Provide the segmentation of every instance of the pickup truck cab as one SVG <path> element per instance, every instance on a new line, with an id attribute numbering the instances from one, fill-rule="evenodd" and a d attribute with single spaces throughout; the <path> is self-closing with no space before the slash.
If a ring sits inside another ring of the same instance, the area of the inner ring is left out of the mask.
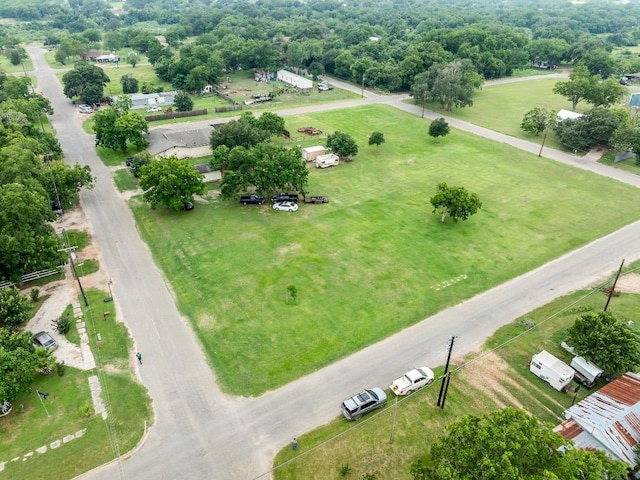
<path id="1" fill-rule="evenodd" d="M 240 201 L 243 205 L 252 204 L 262 205 L 264 202 L 264 197 L 255 195 L 256 194 L 250 194 L 252 195 L 247 195 L 241 196 Z"/>
<path id="2" fill-rule="evenodd" d="M 434 380 L 434 374 L 432 370 L 427 367 L 422 367 L 411 370 L 402 376 L 403 377 L 398 378 L 390 385 L 390 389 L 398 396 L 410 394 L 423 387 L 431 384 Z"/>
<path id="3" fill-rule="evenodd" d="M 298 194 L 289 193 L 285 192 L 272 196 L 271 199 L 272 203 L 289 202 L 297 203 L 299 198 Z"/>

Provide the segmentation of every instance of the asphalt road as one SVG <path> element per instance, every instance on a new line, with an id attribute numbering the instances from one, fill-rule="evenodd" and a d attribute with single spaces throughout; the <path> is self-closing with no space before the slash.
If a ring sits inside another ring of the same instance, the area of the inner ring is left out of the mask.
<path id="1" fill-rule="evenodd" d="M 385 386 L 400 373 L 418 364 L 439 365 L 444 363 L 447 339 L 457 334 L 455 353 L 457 357 L 479 348 L 487 337 L 499 327 L 561 295 L 601 280 L 618 267 L 622 258 L 632 262 L 640 257 L 640 221 L 517 278 L 440 313 L 325 368 L 257 398 L 229 397 L 221 392 L 188 323 L 177 310 L 170 288 L 138 234 L 131 213 L 116 191 L 109 171 L 96 156 L 92 137 L 82 131 L 79 115 L 63 95 L 59 82 L 44 60 L 41 49 L 31 46 L 28 51 L 33 61 L 39 90 L 50 99 L 56 112 L 51 118 L 69 163 L 89 164 L 98 179 L 95 190 L 81 193 L 81 201 L 91 225 L 93 239 L 103 250 L 102 264 L 106 266 L 113 281 L 113 292 L 119 311 L 145 360 L 140 369 L 141 379 L 153 400 L 156 421 L 139 449 L 130 457 L 84 474 L 83 479 L 134 478 L 138 480 L 164 478 L 243 480 L 259 477 L 270 469 L 274 454 L 293 438 L 338 416 L 340 401 L 362 388 L 376 385 Z M 422 109 L 402 103 L 403 96 L 380 96 L 366 91 L 366 98 L 348 102 L 295 109 L 287 112 L 335 109 L 370 103 L 387 103 L 419 115 Z M 625 172 L 545 149 L 545 156 L 640 186 L 638 178 Z M 449 118 L 451 126 L 466 130 L 537 153 L 538 146 Z M 333 79 L 334 84 L 343 88 L 343 83 Z M 359 88 L 347 86 L 351 90 L 360 92 Z"/>

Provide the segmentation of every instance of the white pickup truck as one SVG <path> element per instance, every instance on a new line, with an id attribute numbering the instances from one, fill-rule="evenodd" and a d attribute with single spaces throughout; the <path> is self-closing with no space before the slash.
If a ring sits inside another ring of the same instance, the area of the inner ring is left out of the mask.
<path id="1" fill-rule="evenodd" d="M 427 386 L 433 383 L 435 377 L 433 371 L 427 367 L 419 367 L 408 372 L 401 377 L 396 379 L 390 386 L 390 388 L 397 396 L 407 395 L 425 386 Z"/>

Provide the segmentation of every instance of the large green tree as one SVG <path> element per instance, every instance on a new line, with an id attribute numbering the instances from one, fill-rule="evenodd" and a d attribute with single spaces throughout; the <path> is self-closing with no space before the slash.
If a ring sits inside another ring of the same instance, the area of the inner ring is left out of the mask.
<path id="1" fill-rule="evenodd" d="M 77 203 L 78 199 L 78 192 L 83 188 L 91 190 L 95 184 L 95 180 L 88 165 L 80 166 L 78 163 L 71 167 L 61 160 L 46 162 L 42 170 L 41 182 L 47 193 L 49 198 L 57 203 L 59 200 L 61 208 L 68 208 Z"/>
<path id="2" fill-rule="evenodd" d="M 593 91 L 597 86 L 599 79 L 597 75 L 591 75 L 585 66 L 577 66 L 570 75 L 568 81 L 560 81 L 553 87 L 553 92 L 562 96 L 572 103 L 572 110 L 575 111 L 578 103 L 589 98 Z"/>
<path id="3" fill-rule="evenodd" d="M 136 112 L 130 110 L 131 104 L 131 99 L 127 96 L 122 95 L 114 104 L 108 108 L 97 112 L 94 116 L 94 129 L 96 133 L 96 146 L 100 146 L 125 153 L 130 143 L 139 151 L 148 146 L 148 141 L 143 137 L 143 133 L 148 133 L 148 124 L 142 115 Z"/>
<path id="4" fill-rule="evenodd" d="M 437 102 L 447 111 L 451 111 L 453 107 L 459 108 L 473 105 L 473 97 L 475 90 L 481 87 L 483 81 L 482 76 L 478 74 L 476 68 L 471 60 L 467 59 L 456 60 L 445 65 L 441 64 L 435 64 L 431 66 L 428 72 L 429 95 L 431 99 Z"/>
<path id="5" fill-rule="evenodd" d="M 30 303 L 28 298 L 24 295 L 15 287 L 0 288 L 0 328 L 15 330 L 24 325 L 29 318 L 30 314 Z"/>
<path id="6" fill-rule="evenodd" d="M 225 146 L 219 146 L 213 153 L 212 168 L 219 169 L 224 171 L 221 188 L 222 197 L 229 198 L 245 190 L 252 185 L 260 195 L 268 196 L 278 191 L 297 191 L 303 193 L 308 179 L 308 170 L 302 159 L 301 152 L 298 147 L 291 148 L 283 146 L 277 146 L 267 142 L 264 142 L 250 148 L 240 147 L 229 148 Z"/>
<path id="7" fill-rule="evenodd" d="M 186 160 L 182 160 L 174 156 L 166 158 L 162 158 L 143 166 L 140 171 L 140 187 L 144 190 L 143 199 L 154 208 L 162 205 L 177 210 L 184 208 L 185 202 L 194 202 L 194 195 L 202 195 L 204 191 L 204 183 L 202 175 Z"/>
<path id="8" fill-rule="evenodd" d="M 64 87 L 64 94 L 69 98 L 79 97 L 83 102 L 91 104 L 96 103 L 103 95 L 104 87 L 111 81 L 101 68 L 86 62 L 78 62 L 74 68 L 63 75 L 62 80 Z"/>
<path id="9" fill-rule="evenodd" d="M 223 145 L 231 149 L 236 146 L 249 147 L 256 145 L 269 139 L 272 134 L 268 131 L 254 126 L 254 123 L 241 118 L 240 120 L 234 120 L 223 125 L 215 127 L 211 134 L 211 139 L 210 143 L 213 151 L 219 146 Z"/>
<path id="10" fill-rule="evenodd" d="M 11 183 L 0 186 L 0 279 L 19 282 L 21 275 L 41 269 L 55 267 L 61 263 L 61 254 L 57 251 L 60 247 L 60 242 L 49 223 L 55 216 L 45 195 L 21 184 Z"/>
<path id="11" fill-rule="evenodd" d="M 21 395 L 29 392 L 34 379 L 34 375 L 36 367 L 35 349 L 31 341 L 31 334 L 27 332 L 21 333 L 11 332 L 7 329 L 0 328 L 0 403 L 14 401 Z"/>
<path id="12" fill-rule="evenodd" d="M 434 208 L 433 213 L 437 213 L 441 215 L 441 222 L 445 222 L 447 215 L 451 217 L 456 222 L 460 219 L 464 221 L 477 212 L 483 206 L 478 194 L 467 191 L 464 187 L 458 186 L 449 186 L 443 182 L 437 185 L 437 190 L 435 195 L 431 197 L 430 202 Z"/>
<path id="13" fill-rule="evenodd" d="M 628 469 L 624 463 L 610 459 L 604 454 L 570 449 L 568 442 L 552 430 L 550 426 L 538 421 L 535 417 L 524 411 L 513 408 L 507 408 L 482 416 L 469 415 L 446 427 L 446 432 L 431 447 L 431 463 L 426 467 L 419 466 L 412 469 L 415 479 L 434 480 L 563 480 L 570 479 L 593 480 L 625 480 Z"/>
<path id="14" fill-rule="evenodd" d="M 358 146 L 354 138 L 345 132 L 337 131 L 327 136 L 326 146 L 332 150 L 335 154 L 344 159 L 349 160 L 358 153 Z"/>
<path id="15" fill-rule="evenodd" d="M 588 313 L 579 317 L 569 331 L 569 337 L 568 341 L 575 349 L 575 353 L 584 357 L 606 371 L 615 374 L 619 374 L 629 371 L 635 371 L 640 364 L 640 336 L 632 329 L 610 312 L 600 312 L 596 313 Z"/>

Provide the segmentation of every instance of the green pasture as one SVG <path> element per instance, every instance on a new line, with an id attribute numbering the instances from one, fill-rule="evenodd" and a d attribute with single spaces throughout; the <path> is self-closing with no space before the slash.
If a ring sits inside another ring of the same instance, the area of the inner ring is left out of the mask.
<path id="1" fill-rule="evenodd" d="M 192 212 L 175 212 L 164 209 L 152 210 L 137 197 L 131 203 L 141 233 L 175 290 L 179 308 L 191 321 L 224 390 L 240 395 L 257 395 L 331 363 L 454 304 L 523 273 L 637 219 L 640 213 L 640 193 L 632 187 L 455 130 L 439 144 L 427 136 L 428 122 L 387 106 L 376 105 L 285 118 L 289 130 L 311 125 L 327 132 L 342 130 L 354 135 L 361 149 L 354 161 L 331 169 L 311 171 L 308 189 L 312 195 L 328 195 L 329 205 L 302 205 L 297 213 L 274 212 L 269 205 L 243 207 L 235 199 L 200 202 Z M 482 198 L 483 210 L 466 222 L 441 224 L 428 202 L 438 182 L 464 186 Z M 366 142 L 372 131 L 383 131 L 386 141 L 378 152 Z M 288 285 L 298 288 L 300 303 L 294 306 L 286 303 Z"/>
<path id="2" fill-rule="evenodd" d="M 0 55 L 0 70 L 9 73 L 24 73 L 25 69 L 28 72 L 34 69 L 30 57 L 23 58 L 22 63 L 17 65 L 13 65 L 9 59 L 4 55 Z"/>
<path id="3" fill-rule="evenodd" d="M 429 446 L 443 433 L 446 426 L 467 414 L 481 415 L 509 406 L 526 409 L 539 419 L 553 425 L 563 421 L 562 412 L 574 402 L 574 393 L 559 393 L 529 372 L 529 363 L 533 354 L 545 349 L 565 361 L 570 362 L 570 355 L 559 346 L 569 328 L 578 316 L 590 311 L 601 311 L 606 300 L 605 295 L 596 290 L 582 291 L 557 299 L 498 330 L 487 342 L 483 352 L 466 358 L 454 367 L 444 411 L 436 406 L 440 384 L 437 380 L 434 385 L 394 404 L 395 396 L 391 392 L 386 408 L 378 415 L 370 415 L 359 422 L 348 422 L 340 417 L 336 405 L 336 418 L 328 424 L 298 437 L 299 449 L 294 453 L 289 446 L 283 447 L 274 460 L 274 478 L 278 480 L 310 479 L 327 480 L 341 478 L 340 469 L 346 463 L 351 469 L 350 478 L 358 478 L 367 473 L 373 473 L 378 478 L 411 479 L 409 465 L 419 459 L 428 462 Z M 637 312 L 640 307 L 640 296 L 636 294 L 624 294 L 612 300 L 610 309 L 621 318 L 637 320 Z M 575 397 L 578 402 L 604 384 L 602 379 L 594 390 L 581 389 Z M 534 323 L 536 328 L 526 330 L 525 319 Z M 436 379 L 442 372 L 442 368 L 437 368 Z"/>
<path id="4" fill-rule="evenodd" d="M 81 371 L 66 366 L 64 376 L 57 375 L 55 371 L 46 376 L 38 375 L 31 392 L 13 402 L 13 412 L 0 419 L 0 462 L 7 462 L 1 476 L 7 478 L 29 478 L 48 479 L 71 478 L 114 459 L 114 454 L 108 428 L 101 416 L 94 413 L 87 377 L 97 374 L 97 370 Z M 120 451 L 122 455 L 134 448 L 142 437 L 146 426 L 151 420 L 151 405 L 145 389 L 132 375 L 130 354 L 131 340 L 124 325 L 116 321 L 114 303 L 102 303 L 108 293 L 90 288 L 87 292 L 90 307 L 83 312 L 92 350 L 99 366 L 104 399 L 109 402 Z M 50 443 L 85 429 L 84 435 L 54 449 L 50 448 Z M 35 389 L 48 393 L 48 398 L 41 402 Z M 36 449 L 47 445 L 46 453 L 37 453 Z M 29 452 L 33 452 L 33 456 L 22 462 L 22 457 Z M 110 311 L 107 321 L 103 320 L 103 311 Z M 98 342 L 95 335 L 101 333 L 102 341 Z M 19 461 L 10 461 L 17 457 Z"/>

